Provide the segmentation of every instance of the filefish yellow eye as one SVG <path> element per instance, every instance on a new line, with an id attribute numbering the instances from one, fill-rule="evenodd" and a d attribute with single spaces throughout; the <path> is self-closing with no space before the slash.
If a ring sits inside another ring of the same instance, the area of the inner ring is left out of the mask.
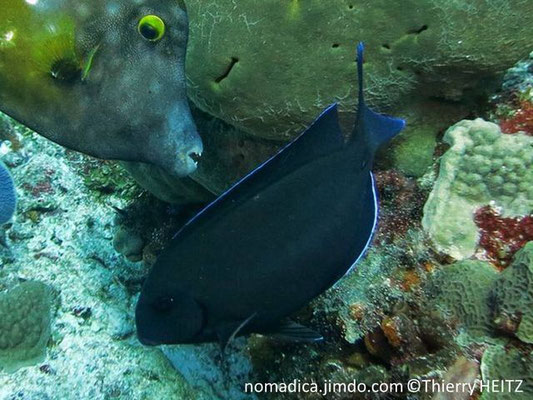
<path id="1" fill-rule="evenodd" d="M 164 35 L 165 31 L 165 24 L 161 18 L 155 15 L 146 15 L 139 21 L 138 28 L 139 33 L 146 39 L 150 41 L 157 41 L 161 39 Z"/>

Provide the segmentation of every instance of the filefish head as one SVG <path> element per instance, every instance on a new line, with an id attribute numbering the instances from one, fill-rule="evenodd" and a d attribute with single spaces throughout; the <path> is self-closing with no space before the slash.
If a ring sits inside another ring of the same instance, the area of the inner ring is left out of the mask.
<path id="1" fill-rule="evenodd" d="M 172 294 L 168 292 L 157 291 L 155 293 L 144 287 L 136 308 L 136 322 L 138 339 L 142 344 L 149 345 L 174 344 L 181 343 L 191 343 L 196 336 L 202 331 L 205 321 L 205 314 L 204 310 L 198 302 L 191 296 L 184 292 L 174 290 Z"/>
<path id="2" fill-rule="evenodd" d="M 183 4 L 178 1 L 138 0 L 102 0 L 82 1 L 54 0 L 7 0 L 0 11 L 0 109 L 44 136 L 62 145 L 101 158 L 150 163 L 175 176 L 183 176 L 195 171 L 197 159 L 204 149 L 191 116 L 187 98 L 184 65 L 188 28 L 187 17 Z"/>

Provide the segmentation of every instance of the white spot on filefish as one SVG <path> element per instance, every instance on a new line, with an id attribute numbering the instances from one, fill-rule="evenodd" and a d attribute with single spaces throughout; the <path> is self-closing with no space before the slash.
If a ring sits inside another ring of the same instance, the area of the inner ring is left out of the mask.
<path id="1" fill-rule="evenodd" d="M 118 4 L 116 2 L 112 2 L 107 5 L 107 11 L 110 16 L 114 16 L 118 14 L 120 12 L 120 8 Z"/>
<path id="2" fill-rule="evenodd" d="M 35 5 L 37 4 L 39 0 L 26 0 L 26 4 L 27 3 L 31 5 Z"/>
<path id="3" fill-rule="evenodd" d="M 7 31 L 9 32 L 5 33 L 4 37 L 5 41 L 11 41 L 14 37 L 14 31 Z"/>

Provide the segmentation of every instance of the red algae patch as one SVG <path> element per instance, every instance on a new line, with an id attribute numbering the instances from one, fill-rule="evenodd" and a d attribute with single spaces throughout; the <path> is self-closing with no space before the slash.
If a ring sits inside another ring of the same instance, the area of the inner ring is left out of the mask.
<path id="1" fill-rule="evenodd" d="M 474 220 L 480 231 L 479 246 L 483 249 L 488 260 L 498 267 L 503 269 L 509 265 L 515 253 L 519 250 L 529 241 L 533 241 L 533 216 L 515 217 L 504 218 L 499 212 L 489 206 L 485 206 L 476 211 Z"/>
<path id="2" fill-rule="evenodd" d="M 501 120 L 499 124 L 503 133 L 508 134 L 513 134 L 519 132 L 523 132 L 530 136 L 533 136 L 533 103 L 524 100 L 520 102 L 518 108 L 513 115 L 508 118 Z"/>

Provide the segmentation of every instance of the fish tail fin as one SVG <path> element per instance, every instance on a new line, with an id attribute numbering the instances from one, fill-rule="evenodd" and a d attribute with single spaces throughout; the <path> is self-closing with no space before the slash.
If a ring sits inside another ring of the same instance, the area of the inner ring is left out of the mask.
<path id="1" fill-rule="evenodd" d="M 364 45 L 361 41 L 357 47 L 357 58 L 358 80 L 359 93 L 358 98 L 359 103 L 356 124 L 351 137 L 351 142 L 356 142 L 360 140 L 366 140 L 372 149 L 376 150 L 383 144 L 387 142 L 404 129 L 405 125 L 405 120 L 384 115 L 375 112 L 369 108 L 366 104 L 364 97 L 363 62 Z"/>

